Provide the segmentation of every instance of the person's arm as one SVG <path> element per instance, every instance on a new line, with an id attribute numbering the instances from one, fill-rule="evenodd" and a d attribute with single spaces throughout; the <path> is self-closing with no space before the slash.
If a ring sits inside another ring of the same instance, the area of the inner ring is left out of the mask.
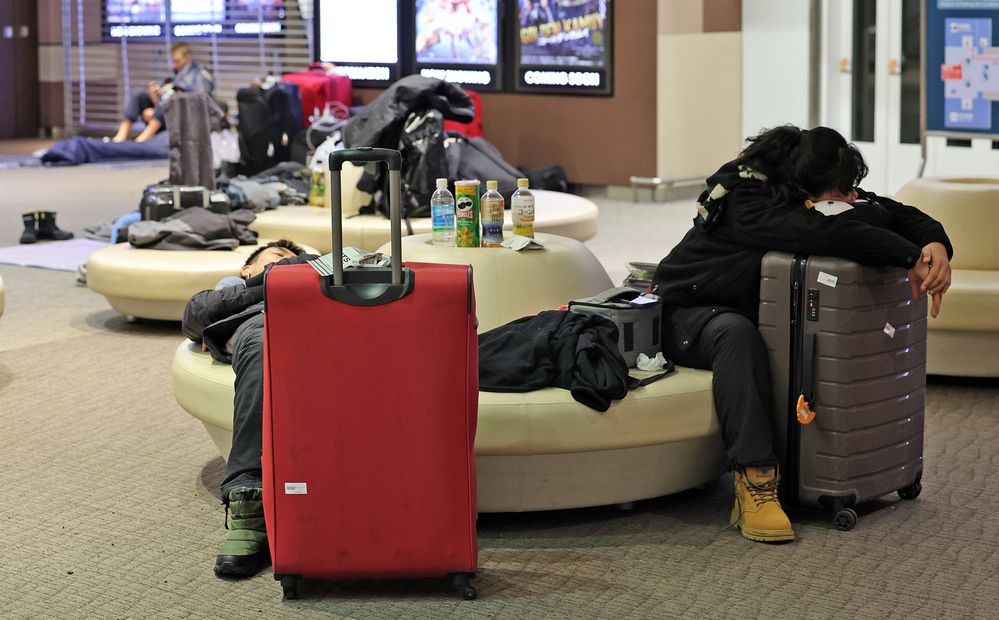
<path id="1" fill-rule="evenodd" d="M 827 216 L 813 209 L 805 208 L 803 204 L 775 207 L 766 190 L 762 188 L 739 188 L 729 198 L 724 217 L 733 236 L 733 241 L 767 250 L 839 257 L 874 266 L 896 266 L 911 269 L 920 257 L 920 247 L 894 231 L 872 225 L 855 217 Z"/>
<path id="2" fill-rule="evenodd" d="M 859 195 L 863 198 L 881 205 L 888 211 L 892 219 L 892 228 L 901 235 L 922 248 L 932 243 L 937 242 L 943 245 L 946 249 L 948 260 L 953 257 L 953 247 L 942 225 L 937 221 L 917 208 L 871 193 L 858 190 Z"/>
<path id="3" fill-rule="evenodd" d="M 203 291 L 194 295 L 186 305 L 182 321 L 182 331 L 185 336 L 198 343 L 202 343 L 204 330 L 216 322 L 234 315 L 257 303 L 264 300 L 264 288 L 262 284 L 252 286 L 245 286 L 239 285 L 226 287 L 221 289 Z"/>
<path id="4" fill-rule="evenodd" d="M 953 255 L 953 247 L 942 225 L 933 218 L 914 207 L 860 190 L 861 196 L 883 206 L 892 217 L 892 228 L 921 247 L 921 257 L 919 262 L 926 267 L 925 273 L 918 280 L 919 290 L 929 292 L 932 298 L 931 316 L 936 317 L 939 312 L 943 296 L 951 286 L 952 269 L 949 262 Z"/>

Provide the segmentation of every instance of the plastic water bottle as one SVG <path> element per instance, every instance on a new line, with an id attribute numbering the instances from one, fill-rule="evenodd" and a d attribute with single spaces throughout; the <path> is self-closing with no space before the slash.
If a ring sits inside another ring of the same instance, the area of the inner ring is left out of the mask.
<path id="1" fill-rule="evenodd" d="M 482 247 L 501 247 L 503 240 L 504 208 L 504 199 L 498 190 L 498 182 L 494 180 L 486 180 L 487 191 L 480 197 L 480 218 L 482 229 L 482 235 L 481 239 Z"/>
<path id="2" fill-rule="evenodd" d="M 518 189 L 511 195 L 511 211 L 513 227 L 513 234 L 525 237 L 534 238 L 535 204 L 534 196 L 528 189 L 529 182 L 527 178 L 517 178 Z"/>
<path id="3" fill-rule="evenodd" d="M 436 246 L 449 247 L 455 246 L 455 200 L 448 188 L 448 179 L 439 177 L 436 181 L 437 188 L 431 198 L 432 234 L 432 244 Z"/>

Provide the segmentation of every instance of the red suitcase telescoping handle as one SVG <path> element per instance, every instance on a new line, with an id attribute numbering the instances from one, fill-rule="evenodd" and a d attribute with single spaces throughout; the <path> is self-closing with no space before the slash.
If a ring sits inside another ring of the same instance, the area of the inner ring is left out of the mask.
<path id="1" fill-rule="evenodd" d="M 355 306 L 372 306 L 388 304 L 401 299 L 412 292 L 415 282 L 415 275 L 412 269 L 404 269 L 402 265 L 401 204 L 400 190 L 402 157 L 399 151 L 391 149 L 360 147 L 332 152 L 329 158 L 332 230 L 332 276 L 321 278 L 322 291 L 329 298 Z M 344 162 L 386 162 L 389 173 L 389 192 L 391 231 L 391 268 L 343 269 L 343 247 L 341 173 Z"/>

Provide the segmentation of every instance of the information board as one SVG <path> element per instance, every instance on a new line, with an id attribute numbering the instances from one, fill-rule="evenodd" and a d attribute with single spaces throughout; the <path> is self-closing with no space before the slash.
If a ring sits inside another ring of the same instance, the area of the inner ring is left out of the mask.
<path id="1" fill-rule="evenodd" d="M 999 0 L 926 0 L 924 16 L 925 50 L 924 74 L 926 101 L 926 129 L 928 134 L 983 135 L 999 135 L 999 25 Z"/>

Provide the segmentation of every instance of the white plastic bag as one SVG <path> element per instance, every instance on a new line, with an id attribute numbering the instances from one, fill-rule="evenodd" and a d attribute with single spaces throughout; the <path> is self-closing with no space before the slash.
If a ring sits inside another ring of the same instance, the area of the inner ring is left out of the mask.
<path id="1" fill-rule="evenodd" d="M 238 135 L 236 131 L 231 129 L 216 131 L 211 134 L 211 140 L 213 152 L 213 166 L 216 170 L 221 167 L 223 162 L 236 163 L 240 162 L 240 155 Z"/>

